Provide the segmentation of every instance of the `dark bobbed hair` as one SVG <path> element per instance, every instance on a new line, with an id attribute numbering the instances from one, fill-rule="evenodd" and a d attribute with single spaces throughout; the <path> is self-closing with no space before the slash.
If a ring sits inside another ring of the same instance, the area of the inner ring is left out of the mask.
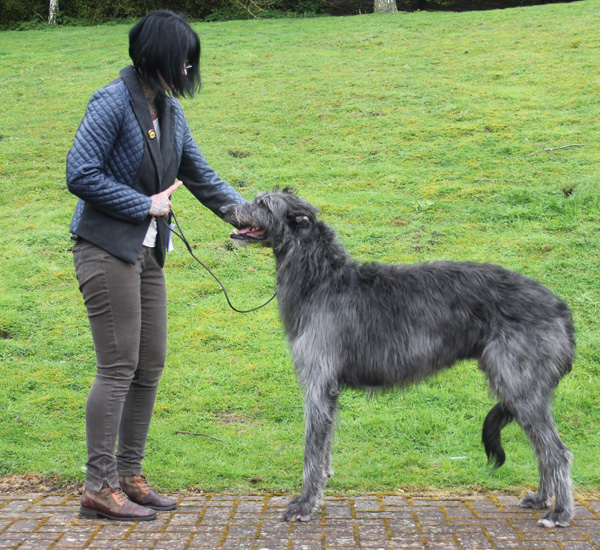
<path id="1" fill-rule="evenodd" d="M 150 12 L 134 25 L 129 33 L 129 55 L 138 74 L 157 94 L 164 94 L 164 88 L 161 83 L 159 74 L 171 89 L 171 94 L 176 97 L 192 97 L 200 88 L 201 83 L 199 67 L 200 53 L 200 40 L 183 15 L 166 10 Z M 185 75 L 182 68 L 187 61 L 192 66 Z"/>

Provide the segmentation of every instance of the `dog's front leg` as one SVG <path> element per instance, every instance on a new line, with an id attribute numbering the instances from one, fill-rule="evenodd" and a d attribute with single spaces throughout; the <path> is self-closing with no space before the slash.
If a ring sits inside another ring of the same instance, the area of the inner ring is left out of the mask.
<path id="1" fill-rule="evenodd" d="M 305 450 L 302 493 L 291 501 L 284 515 L 284 519 L 288 521 L 309 521 L 311 512 L 319 505 L 326 481 L 330 474 L 330 455 L 339 391 L 336 384 L 332 384 L 326 387 L 307 390 L 305 396 Z"/>

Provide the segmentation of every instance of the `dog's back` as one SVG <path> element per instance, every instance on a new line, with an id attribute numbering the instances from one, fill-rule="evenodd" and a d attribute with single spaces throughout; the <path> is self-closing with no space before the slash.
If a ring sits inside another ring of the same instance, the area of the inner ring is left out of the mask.
<path id="1" fill-rule="evenodd" d="M 524 353 L 553 358 L 546 375 L 550 375 L 547 383 L 554 387 L 571 366 L 575 342 L 571 312 L 565 303 L 540 284 L 524 276 L 495 265 L 465 262 L 442 262 L 412 265 L 358 264 L 349 259 L 336 269 L 329 265 L 322 266 L 328 277 L 292 283 L 293 287 L 302 284 L 302 292 L 292 292 L 296 307 L 283 313 L 291 318 L 287 333 L 293 348 L 300 355 L 310 348 L 295 345 L 296 339 L 330 342 L 329 349 L 335 349 L 339 380 L 343 385 L 360 388 L 386 387 L 405 385 L 464 359 L 481 359 L 490 344 L 500 341 L 513 347 L 515 354 Z M 516 368 L 536 369 L 545 366 L 522 360 Z M 480 367 L 490 375 L 491 366 L 482 361 Z M 285 299 L 292 289 L 279 288 Z"/>

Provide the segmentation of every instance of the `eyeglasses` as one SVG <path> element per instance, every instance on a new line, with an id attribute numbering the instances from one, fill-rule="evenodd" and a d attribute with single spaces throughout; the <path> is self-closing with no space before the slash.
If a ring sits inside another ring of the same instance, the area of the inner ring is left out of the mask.
<path id="1" fill-rule="evenodd" d="M 183 67 L 183 70 L 186 72 L 192 68 L 192 66 L 191 64 L 186 62 Z"/>

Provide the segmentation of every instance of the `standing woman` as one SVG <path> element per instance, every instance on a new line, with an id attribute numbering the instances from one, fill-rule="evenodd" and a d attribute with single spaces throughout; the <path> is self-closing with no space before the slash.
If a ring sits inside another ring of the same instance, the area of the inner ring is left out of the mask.
<path id="1" fill-rule="evenodd" d="M 183 183 L 199 201 L 218 215 L 222 206 L 245 201 L 234 189 L 221 179 L 209 165 L 194 141 L 177 97 L 191 97 L 200 87 L 200 40 L 183 16 L 169 11 L 156 11 L 142 18 L 129 32 L 129 53 L 134 65 L 123 68 L 119 78 L 96 92 L 92 97 L 67 158 L 67 182 L 69 190 L 79 197 L 70 229 L 76 241 L 73 250 L 76 274 L 88 313 L 97 359 L 97 372 L 86 403 L 87 471 L 80 511 L 84 517 L 103 517 L 118 520 L 153 520 L 157 510 L 173 510 L 177 501 L 155 493 L 142 474 L 142 462 L 158 384 L 166 358 L 167 318 L 166 292 L 163 268 L 170 233 L 161 219 L 169 216 L 171 204 L 169 196 Z"/>

